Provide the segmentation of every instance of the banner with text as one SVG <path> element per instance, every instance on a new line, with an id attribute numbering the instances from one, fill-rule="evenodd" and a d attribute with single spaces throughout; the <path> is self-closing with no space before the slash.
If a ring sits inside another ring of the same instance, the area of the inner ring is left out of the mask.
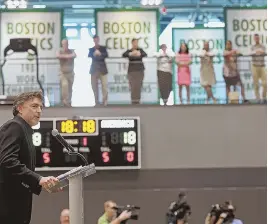
<path id="1" fill-rule="evenodd" d="M 158 102 L 157 69 L 156 59 L 150 58 L 157 51 L 158 37 L 157 26 L 158 28 L 158 18 L 156 10 L 110 10 L 96 10 L 96 29 L 100 39 L 100 44 L 106 46 L 110 58 L 106 60 L 108 71 L 108 104 L 128 104 L 131 102 L 129 85 L 127 76 L 128 64 L 129 64 L 127 59 L 121 58 L 123 53 L 127 50 L 131 48 L 131 42 L 133 38 L 139 38 L 139 46 L 147 53 L 148 57 L 143 59 L 145 67 L 145 73 L 141 96 L 141 103 L 154 103 Z M 101 85 L 99 88 L 99 99 L 102 100 Z"/>
<path id="2" fill-rule="evenodd" d="M 225 36 L 226 40 L 231 40 L 232 42 L 233 49 L 236 49 L 244 55 L 249 55 L 251 52 L 251 47 L 255 44 L 254 39 L 254 34 L 259 34 L 261 43 L 267 46 L 267 8 L 250 8 L 225 8 Z M 253 86 L 252 74 L 251 67 L 251 57 L 248 56 L 239 58 L 239 67 L 241 79 L 244 85 L 245 89 L 245 94 L 247 99 L 254 99 L 255 97 Z M 262 88 L 259 90 L 262 91 Z"/>
<path id="3" fill-rule="evenodd" d="M 62 23 L 61 12 L 37 12 L 22 11 L 16 12 L 10 11 L 12 12 L 1 12 L 1 43 L 0 41 L 1 62 L 3 63 L 5 49 L 8 47 L 12 38 L 31 38 L 32 45 L 33 45 L 37 48 L 39 60 L 39 78 L 45 91 L 49 98 L 54 97 L 53 101 L 59 101 L 59 64 L 55 57 L 56 51 L 60 48 L 61 42 L 61 37 Z M 2 68 L 5 84 L 5 94 L 12 96 L 20 93 L 26 91 L 40 90 L 37 80 L 37 69 L 35 56 L 29 52 L 21 53 L 23 52 L 14 52 L 6 57 L 6 62 Z"/>
<path id="4" fill-rule="evenodd" d="M 212 89 L 213 93 L 216 98 L 220 100 L 219 103 L 225 103 L 226 97 L 225 83 L 224 82 L 222 73 L 223 65 L 223 61 L 222 54 L 225 46 L 224 41 L 224 30 L 220 28 L 214 29 L 203 28 L 197 29 L 191 28 L 187 29 L 179 28 L 172 28 L 173 45 L 173 49 L 176 54 L 179 50 L 181 43 L 186 43 L 189 49 L 189 53 L 193 56 L 192 59 L 192 64 L 190 65 L 191 73 L 191 79 L 190 92 L 191 104 L 204 104 L 207 97 L 206 93 L 204 89 L 200 84 L 200 59 L 199 55 L 201 55 L 204 46 L 204 42 L 208 40 L 211 51 L 216 55 L 213 59 L 216 78 L 216 85 Z M 174 104 L 180 104 L 179 98 L 178 85 L 178 77 L 177 66 L 174 62 L 173 72 L 174 76 L 173 83 L 174 100 Z M 186 91 L 184 88 L 183 93 L 183 99 L 186 99 Z"/>

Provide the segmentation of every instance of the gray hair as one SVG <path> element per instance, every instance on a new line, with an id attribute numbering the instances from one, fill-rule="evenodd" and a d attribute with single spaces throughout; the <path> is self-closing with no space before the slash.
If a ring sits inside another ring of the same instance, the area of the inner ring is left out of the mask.
<path id="1" fill-rule="evenodd" d="M 17 106 L 24 104 L 26 101 L 31 100 L 35 98 L 37 98 L 41 100 L 43 103 L 43 95 L 41 91 L 36 91 L 34 92 L 26 92 L 18 95 L 15 100 L 13 104 L 13 115 L 16 116 L 17 116 L 19 112 L 17 108 L 19 107 Z"/>

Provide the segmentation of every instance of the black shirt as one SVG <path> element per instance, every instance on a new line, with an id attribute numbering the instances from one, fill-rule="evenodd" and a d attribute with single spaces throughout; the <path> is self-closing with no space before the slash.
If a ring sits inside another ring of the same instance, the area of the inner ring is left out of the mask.
<path id="1" fill-rule="evenodd" d="M 144 49 L 138 48 L 136 49 L 130 49 L 125 52 L 125 53 L 121 56 L 126 57 L 129 59 L 129 63 L 128 72 L 143 71 L 145 69 L 142 59 L 143 57 L 147 57 L 147 54 L 142 50 Z M 129 52 L 130 53 L 135 50 L 140 51 L 141 55 L 139 56 L 129 56 Z"/>

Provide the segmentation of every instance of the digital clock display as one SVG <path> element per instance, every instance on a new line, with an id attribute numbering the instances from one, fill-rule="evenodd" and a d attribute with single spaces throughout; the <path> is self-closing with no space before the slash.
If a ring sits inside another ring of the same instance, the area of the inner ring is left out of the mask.
<path id="1" fill-rule="evenodd" d="M 61 134 L 64 136 L 66 136 L 70 134 L 74 134 L 79 135 L 83 134 L 90 135 L 97 135 L 98 133 L 98 124 L 95 119 L 79 120 L 73 120 L 69 119 L 67 120 L 57 120 L 56 123 L 56 127 L 60 134 Z"/>
<path id="2" fill-rule="evenodd" d="M 140 162 L 140 142 L 140 120 L 138 117 L 130 118 L 119 117 L 117 118 L 88 118 L 79 120 L 56 118 L 48 118 L 41 120 L 39 124 L 35 127 L 33 127 L 34 133 L 32 137 L 33 143 L 36 149 L 36 164 L 37 170 L 67 170 L 84 164 L 80 157 L 76 155 L 69 155 L 64 147 L 52 136 L 51 131 L 56 128 L 65 139 L 74 149 L 76 151 L 80 153 L 87 159 L 89 163 L 94 163 L 97 169 L 139 169 L 141 165 Z"/>

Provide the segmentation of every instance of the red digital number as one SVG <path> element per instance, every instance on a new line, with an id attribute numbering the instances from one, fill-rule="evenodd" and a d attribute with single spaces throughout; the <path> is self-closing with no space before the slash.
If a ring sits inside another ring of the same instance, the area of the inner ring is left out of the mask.
<path id="1" fill-rule="evenodd" d="M 50 163 L 51 159 L 50 158 L 50 154 L 48 153 L 44 153 L 43 156 L 43 162 L 46 164 Z"/>
<path id="2" fill-rule="evenodd" d="M 102 159 L 104 163 L 106 163 L 110 161 L 110 157 L 108 152 L 103 152 L 102 155 Z"/>
<path id="3" fill-rule="evenodd" d="M 133 162 L 134 160 L 134 153 L 132 152 L 127 152 L 126 158 L 128 162 Z"/>

